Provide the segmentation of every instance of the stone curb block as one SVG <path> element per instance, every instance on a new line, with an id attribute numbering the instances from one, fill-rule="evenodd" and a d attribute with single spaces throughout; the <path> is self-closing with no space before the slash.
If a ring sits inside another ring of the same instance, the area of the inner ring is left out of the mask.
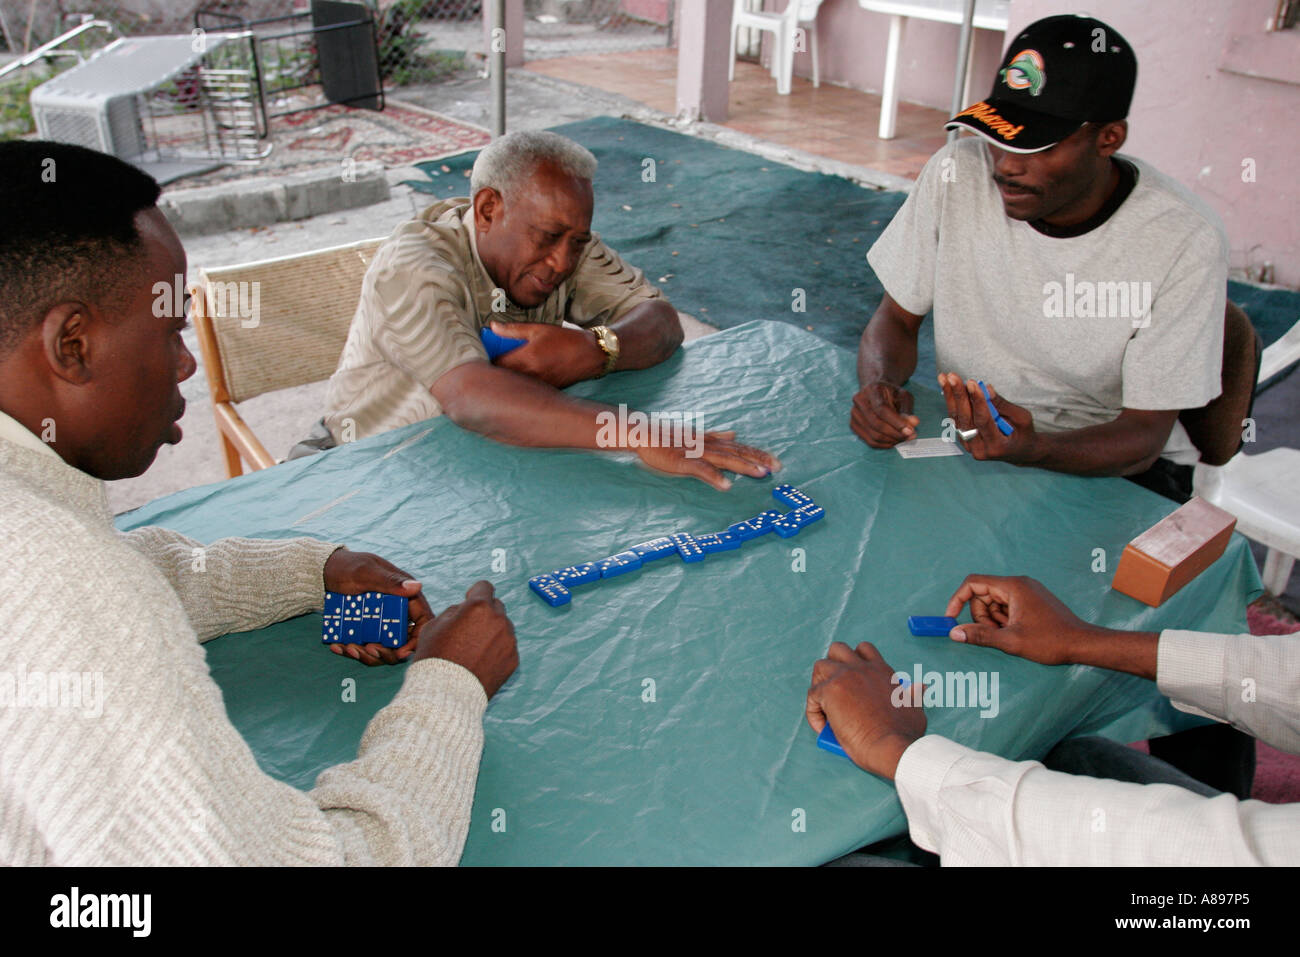
<path id="1" fill-rule="evenodd" d="M 308 218 L 330 212 L 372 205 L 390 199 L 390 190 L 382 163 L 357 163 L 353 176 L 345 182 L 339 169 L 331 167 L 278 177 L 199 188 L 168 191 L 160 198 L 159 206 L 180 236 L 192 236 Z"/>

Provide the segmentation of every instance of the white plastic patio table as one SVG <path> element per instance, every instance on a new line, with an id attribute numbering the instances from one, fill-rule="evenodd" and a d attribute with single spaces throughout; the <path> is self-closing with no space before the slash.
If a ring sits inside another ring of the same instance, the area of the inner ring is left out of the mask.
<path id="1" fill-rule="evenodd" d="M 863 0 L 858 0 L 859 6 L 867 11 L 885 14 L 891 17 L 882 95 L 882 103 L 878 138 L 891 140 L 895 135 L 898 98 L 898 84 L 899 54 L 907 20 L 913 18 L 961 25 L 963 17 L 964 0 Z M 1009 22 L 1007 0 L 976 0 L 973 28 L 1005 32 Z M 967 70 L 967 88 L 970 82 L 970 69 Z"/>

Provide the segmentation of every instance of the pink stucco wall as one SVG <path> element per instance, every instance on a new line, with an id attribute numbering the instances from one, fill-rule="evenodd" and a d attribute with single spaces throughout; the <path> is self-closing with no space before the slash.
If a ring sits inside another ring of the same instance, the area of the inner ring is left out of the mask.
<path id="1" fill-rule="evenodd" d="M 1296 156 L 1300 149 L 1300 85 L 1220 70 L 1222 52 L 1233 36 L 1264 36 L 1263 25 L 1276 6 L 1275 0 L 1151 0 L 1137 5 L 1129 0 L 1089 0 L 1089 14 L 1115 27 L 1132 45 L 1138 57 L 1138 81 L 1130 117 L 1130 135 L 1125 151 L 1145 159 L 1193 190 L 1220 215 L 1228 232 L 1233 268 L 1257 268 L 1267 261 L 1274 265 L 1274 282 L 1293 287 L 1300 287 L 1300 227 L 1297 197 Z M 1266 72 L 1286 69 L 1281 60 L 1300 61 L 1300 30 L 1269 40 L 1267 53 L 1254 59 Z M 1055 0 L 1014 0 L 1011 9 L 1011 32 L 1041 17 L 1071 11 L 1072 5 Z M 1243 161 L 1254 159 L 1255 182 L 1243 182 Z"/>
<path id="2" fill-rule="evenodd" d="M 667 24 L 670 0 L 623 0 L 620 4 L 620 10 L 628 15 L 660 24 Z"/>

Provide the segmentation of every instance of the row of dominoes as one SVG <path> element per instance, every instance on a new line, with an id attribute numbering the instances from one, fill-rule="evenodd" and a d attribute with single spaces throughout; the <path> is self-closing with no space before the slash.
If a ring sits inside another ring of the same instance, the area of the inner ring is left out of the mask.
<path id="1" fill-rule="evenodd" d="M 795 535 L 807 525 L 824 517 L 825 511 L 805 493 L 788 483 L 772 489 L 773 498 L 792 509 L 784 514 L 775 510 L 767 510 L 748 520 L 731 524 L 725 531 L 700 535 L 680 533 L 647 541 L 604 559 L 573 565 L 529 579 L 529 587 L 553 608 L 571 602 L 571 587 L 595 582 L 631 572 L 654 560 L 676 554 L 685 563 L 701 562 L 709 553 L 738 549 L 744 542 L 772 531 L 784 539 Z"/>
<path id="2" fill-rule="evenodd" d="M 326 644 L 362 644 L 377 643 L 390 648 L 397 648 L 405 643 L 407 635 L 409 598 L 377 592 L 367 592 L 359 594 L 343 594 L 331 591 L 325 591 L 322 631 L 322 642 Z"/>

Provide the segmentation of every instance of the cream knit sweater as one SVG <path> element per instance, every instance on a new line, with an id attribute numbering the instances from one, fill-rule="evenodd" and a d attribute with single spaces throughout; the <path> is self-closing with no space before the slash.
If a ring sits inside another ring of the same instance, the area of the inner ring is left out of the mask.
<path id="1" fill-rule="evenodd" d="M 324 561 L 336 546 L 310 539 L 274 541 L 226 539 L 206 547 L 204 572 L 192 571 L 194 541 L 160 527 L 116 532 L 102 482 L 67 465 L 36 437 L 0 413 L 0 562 L 0 853 L 0 865 L 270 864 L 456 864 L 465 842 L 483 738 L 484 689 L 470 671 L 448 661 L 426 660 L 408 667 L 402 689 L 368 724 L 356 760 L 325 770 L 307 794 L 265 775 L 229 719 L 200 642 L 231 632 L 251 630 L 322 606 Z M 84 689 L 81 707 L 67 707 L 69 682 Z M 97 707 L 89 707 L 96 681 L 102 690 Z"/>

